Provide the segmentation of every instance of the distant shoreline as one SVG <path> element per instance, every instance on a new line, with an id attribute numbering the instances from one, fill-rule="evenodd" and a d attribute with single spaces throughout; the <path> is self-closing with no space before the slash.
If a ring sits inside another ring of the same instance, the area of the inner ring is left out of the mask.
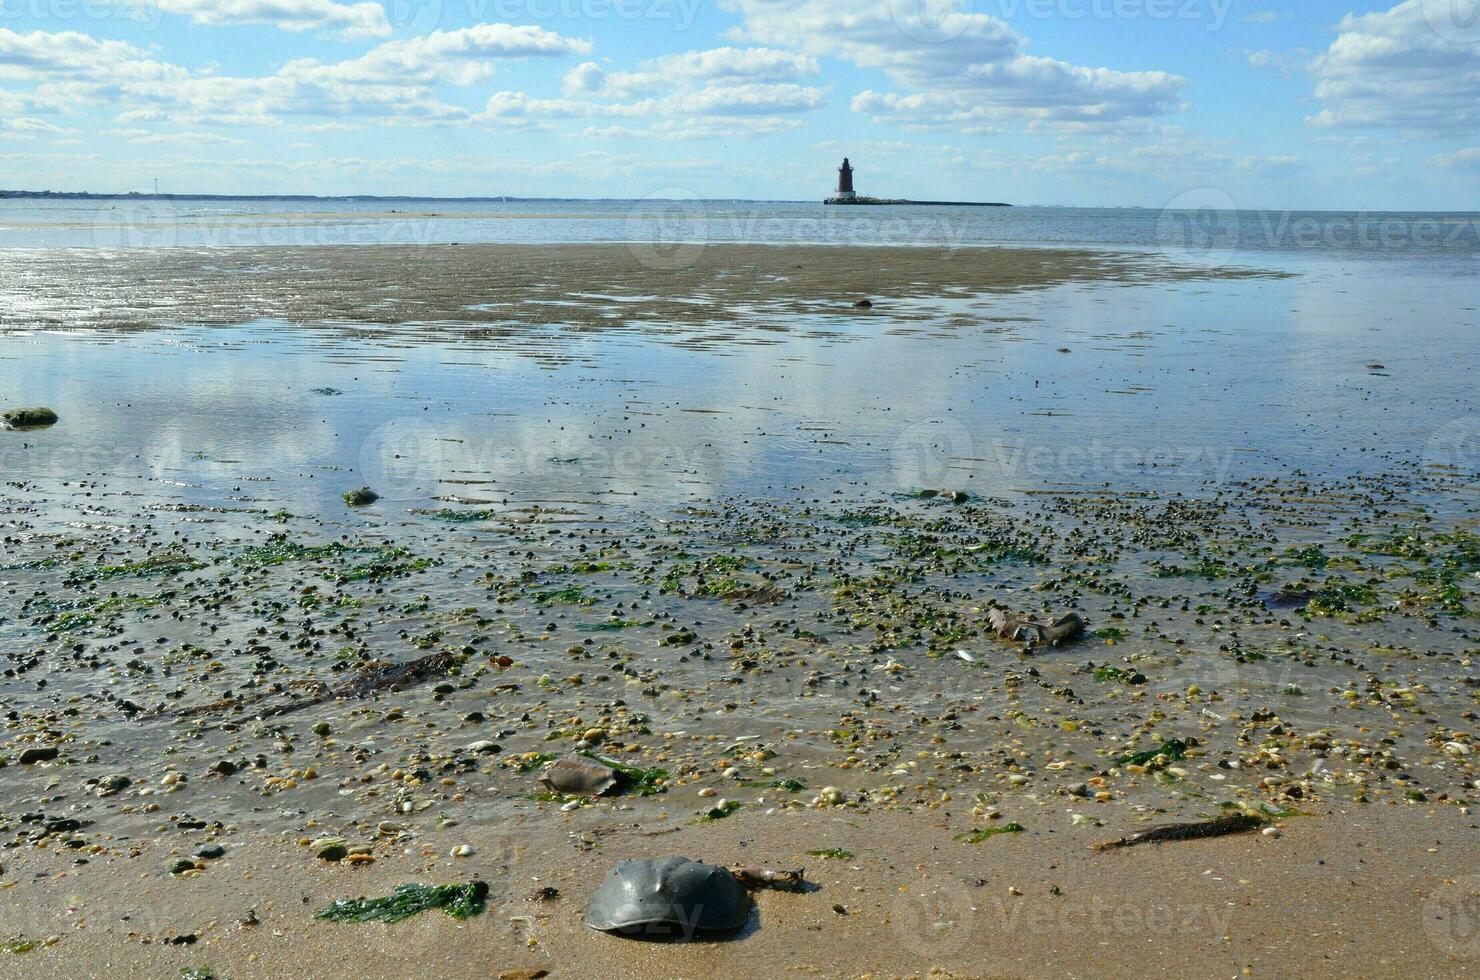
<path id="1" fill-rule="evenodd" d="M 626 203 L 646 201 L 656 203 L 675 201 L 681 203 L 717 202 L 724 203 L 762 203 L 767 204 L 812 203 L 803 200 L 715 198 L 591 198 L 569 197 L 524 197 L 503 195 L 447 197 L 420 195 L 284 195 L 165 193 L 115 193 L 0 190 L 0 199 L 60 200 L 193 201 L 280 201 L 375 202 L 379 201 L 544 203 L 605 201 Z"/>
<path id="2" fill-rule="evenodd" d="M 892 199 L 882 199 L 867 197 L 844 198 L 840 197 L 829 197 L 822 202 L 826 205 L 835 206 L 935 206 L 1008 208 L 1014 205 L 1001 202 L 932 201 L 926 200 Z"/>

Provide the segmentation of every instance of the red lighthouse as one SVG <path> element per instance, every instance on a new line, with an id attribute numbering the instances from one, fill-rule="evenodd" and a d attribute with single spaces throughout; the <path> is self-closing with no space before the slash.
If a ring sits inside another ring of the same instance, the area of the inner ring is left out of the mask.
<path id="1" fill-rule="evenodd" d="M 855 197 L 853 178 L 853 169 L 850 164 L 848 158 L 845 157 L 838 172 L 839 177 L 836 197 L 842 199 L 851 199 Z"/>

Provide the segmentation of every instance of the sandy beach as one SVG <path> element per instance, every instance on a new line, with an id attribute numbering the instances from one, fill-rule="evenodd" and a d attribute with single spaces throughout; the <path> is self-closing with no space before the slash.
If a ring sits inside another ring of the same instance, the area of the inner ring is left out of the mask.
<path id="1" fill-rule="evenodd" d="M 438 832 L 361 867 L 317 865 L 292 846 L 269 841 L 242 841 L 198 877 L 166 881 L 148 870 L 185 851 L 162 843 L 64 872 L 27 856 L 7 867 L 7 878 L 23 879 L 0 896 L 7 922 L 22 920 L 58 938 L 54 945 L 0 960 L 2 975 L 20 977 L 171 976 L 208 966 L 218 977 L 435 975 L 446 978 L 560 976 L 1079 977 L 1461 976 L 1476 954 L 1475 820 L 1447 809 L 1408 812 L 1319 807 L 1285 824 L 1287 832 L 1096 854 L 1088 843 L 1115 833 L 1110 827 L 1011 835 L 971 846 L 952 841 L 952 832 L 970 824 L 950 805 L 910 813 L 799 813 L 780 820 L 739 817 L 727 825 L 664 827 L 630 813 L 581 814 Z M 581 924 L 585 903 L 614 857 L 677 854 L 715 861 L 805 866 L 816 890 L 803 894 L 760 892 L 747 931 L 731 941 L 645 942 L 599 934 Z M 396 925 L 316 923 L 310 913 L 340 898 L 384 894 L 403 881 L 460 881 L 477 876 L 492 887 L 486 912 L 463 923 L 433 911 Z M 454 843 L 471 843 L 479 853 L 464 860 L 445 856 Z M 1037 826 L 1057 806 L 1016 812 Z M 826 859 L 808 853 L 823 846 L 853 855 Z"/>
<path id="2" fill-rule="evenodd" d="M 1127 252 L 705 246 L 665 269 L 626 246 L 126 250 L 85 266 L 69 250 L 5 257 L 7 373 L 56 424 L 3 433 L 0 808 L 0 976 L 59 976 L 443 976 L 1025 976 L 1458 975 L 1475 962 L 1476 791 L 1477 493 L 1465 421 L 1440 406 L 1465 391 L 1468 334 L 1435 315 L 1431 347 L 1376 329 L 1419 293 L 1360 294 L 1318 321 L 1303 306 L 1365 285 L 1361 274 L 1184 268 Z M 726 942 L 643 943 L 593 933 L 580 920 L 601 876 L 621 858 L 670 855 L 805 871 L 813 891 L 760 893 L 752 924 Z M 475 880 L 490 886 L 485 912 L 461 922 L 432 909 L 398 925 L 316 921 L 331 901 Z M 621 765 L 626 782 L 604 797 L 550 792 L 538 779 L 555 759 L 593 756 Z M 1159 824 L 1203 824 L 1232 814 L 1251 822 L 1238 836 L 1091 850 Z M 1081 626 L 1050 645 L 993 620 L 1048 624 L 1072 612 Z"/>

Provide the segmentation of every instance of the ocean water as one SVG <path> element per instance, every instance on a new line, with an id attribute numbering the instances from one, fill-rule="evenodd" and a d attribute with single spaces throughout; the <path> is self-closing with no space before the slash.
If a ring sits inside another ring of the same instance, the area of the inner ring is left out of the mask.
<path id="1" fill-rule="evenodd" d="M 844 245 L 1040 246 L 1108 248 L 1166 252 L 1177 259 L 1215 265 L 1254 259 L 1302 266 L 1327 260 L 1438 266 L 1457 275 L 1472 274 L 1480 262 L 1480 212 L 1428 213 L 1219 210 L 1216 196 L 1191 194 L 1167 209 L 1023 207 L 825 206 L 819 203 L 649 199 L 626 201 L 261 200 L 173 199 L 44 200 L 0 199 L 0 247 L 130 247 L 363 244 L 634 242 L 822 243 Z"/>
<path id="2" fill-rule="evenodd" d="M 5 472 L 68 478 L 81 463 L 204 486 L 245 471 L 274 477 L 271 490 L 333 509 L 341 481 L 303 478 L 322 466 L 376 482 L 386 495 L 415 506 L 462 481 L 497 481 L 501 499 L 560 497 L 645 504 L 736 493 L 783 496 L 823 485 L 865 495 L 956 483 L 984 494 L 1086 483 L 1185 491 L 1238 478 L 1301 471 L 1338 477 L 1379 470 L 1394 460 L 1480 470 L 1480 414 L 1471 366 L 1480 358 L 1480 215 L 1285 214 L 1012 208 L 841 207 L 726 202 L 42 201 L 0 200 L 0 245 L 13 279 L 23 278 L 28 248 L 76 248 L 79 303 L 87 297 L 87 269 L 120 247 L 243 247 L 426 242 L 802 242 L 960 246 L 1063 246 L 1156 252 L 1209 273 L 1206 280 L 1133 284 L 1082 283 L 1020 293 L 942 299 L 923 324 L 908 303 L 860 314 L 757 316 L 701 350 L 655 334 L 564 330 L 552 305 L 549 328 L 481 340 L 397 331 L 394 340 L 275 322 L 134 332 L 14 331 L 0 339 L 0 372 L 7 401 L 53 405 L 69 422 L 37 440 L 0 442 Z M 1279 271 L 1283 278 L 1218 278 L 1228 266 Z M 24 303 L 24 288 L 0 281 L 0 294 Z"/>

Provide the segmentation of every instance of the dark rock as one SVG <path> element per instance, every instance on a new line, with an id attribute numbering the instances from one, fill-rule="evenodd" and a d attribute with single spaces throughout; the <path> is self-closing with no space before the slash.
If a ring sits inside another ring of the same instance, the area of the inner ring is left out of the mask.
<path id="1" fill-rule="evenodd" d="M 7 410 L 0 414 L 0 420 L 6 427 L 15 429 L 45 427 L 56 424 L 59 416 L 52 410 L 44 407 L 33 407 Z"/>
<path id="2" fill-rule="evenodd" d="M 322 847 L 317 853 L 318 859 L 329 862 L 338 862 L 343 860 L 349 853 L 348 849 L 343 843 L 331 843 Z"/>
<path id="3" fill-rule="evenodd" d="M 21 752 L 18 761 L 25 766 L 41 762 L 55 760 L 59 754 L 59 749 L 53 745 L 43 747 L 33 747 L 25 749 Z"/>
<path id="4" fill-rule="evenodd" d="M 363 487 L 343 494 L 343 499 L 347 505 L 354 507 L 368 506 L 380 499 L 376 492 L 367 487 Z"/>

